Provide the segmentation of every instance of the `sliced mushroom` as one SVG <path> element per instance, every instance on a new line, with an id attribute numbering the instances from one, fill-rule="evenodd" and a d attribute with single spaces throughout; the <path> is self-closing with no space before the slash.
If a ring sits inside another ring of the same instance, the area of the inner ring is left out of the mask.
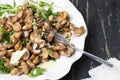
<path id="1" fill-rule="evenodd" d="M 37 30 L 31 33 L 30 35 L 30 39 L 36 41 L 38 41 L 42 38 L 41 33 L 43 32 L 39 29 L 40 30 Z"/>
<path id="2" fill-rule="evenodd" d="M 36 55 L 34 54 L 32 54 L 29 59 L 31 60 L 35 59 Z"/>
<path id="3" fill-rule="evenodd" d="M 38 44 L 36 43 L 34 43 L 33 46 L 33 53 L 38 54 L 41 52 L 41 51 Z"/>
<path id="4" fill-rule="evenodd" d="M 14 44 L 4 44 L 4 45 L 7 49 L 11 49 L 10 48 L 14 47 Z"/>
<path id="5" fill-rule="evenodd" d="M 23 17 L 24 11 L 22 8 L 17 14 L 17 16 L 19 19 Z"/>
<path id="6" fill-rule="evenodd" d="M 47 37 L 47 41 L 50 42 L 52 41 L 55 34 L 54 33 L 50 33 Z"/>
<path id="7" fill-rule="evenodd" d="M 35 54 L 39 54 L 41 51 L 38 44 L 34 42 L 30 41 L 27 45 L 26 48 L 27 46 L 27 50 L 28 49 Z"/>
<path id="8" fill-rule="evenodd" d="M 23 60 L 25 60 L 29 59 L 30 55 L 30 53 L 28 49 L 27 48 L 23 48 L 23 50 L 27 50 L 26 51 L 22 57 Z"/>
<path id="9" fill-rule="evenodd" d="M 33 27 L 34 32 L 35 31 L 39 28 L 35 25 Z"/>
<path id="10" fill-rule="evenodd" d="M 35 68 L 35 64 L 32 63 L 31 60 L 27 60 L 27 64 L 32 68 Z"/>
<path id="11" fill-rule="evenodd" d="M 17 32 L 13 33 L 10 37 L 11 41 L 14 43 L 18 41 L 22 35 L 22 31 Z"/>
<path id="12" fill-rule="evenodd" d="M 13 23 L 9 21 L 7 21 L 6 26 L 8 29 L 6 30 L 10 29 L 8 30 L 13 30 Z"/>
<path id="13" fill-rule="evenodd" d="M 82 36 L 80 35 L 84 34 L 85 30 L 83 26 L 79 28 L 75 28 L 74 31 L 75 35 L 78 36 Z"/>
<path id="14" fill-rule="evenodd" d="M 40 48 L 41 48 L 45 46 L 46 42 L 45 40 L 41 39 L 38 41 L 39 47 Z"/>
<path id="15" fill-rule="evenodd" d="M 31 31 L 23 31 L 23 34 L 24 38 L 28 38 L 30 34 Z"/>
<path id="16" fill-rule="evenodd" d="M 30 8 L 26 10 L 26 16 L 24 22 L 25 20 L 25 24 L 26 23 L 32 24 L 33 20 L 33 10 Z"/>
<path id="17" fill-rule="evenodd" d="M 24 74 L 28 74 L 29 70 L 28 66 L 26 62 L 22 62 L 21 65 L 22 71 Z"/>
<path id="18" fill-rule="evenodd" d="M 17 75 L 17 74 L 19 70 L 18 68 L 13 68 L 11 71 L 11 75 Z"/>
<path id="19" fill-rule="evenodd" d="M 15 37 L 15 35 L 14 34 L 10 36 L 10 39 L 14 45 L 15 44 L 17 43 L 19 39 Z"/>
<path id="20" fill-rule="evenodd" d="M 22 45 L 21 41 L 17 41 L 19 42 L 14 46 L 15 50 L 21 50 L 23 46 Z"/>
<path id="21" fill-rule="evenodd" d="M 18 17 L 16 16 L 14 16 L 11 21 L 13 23 L 14 23 L 18 21 Z"/>
<path id="22" fill-rule="evenodd" d="M 45 48 L 40 49 L 42 50 L 41 54 L 39 56 L 43 58 L 41 59 L 45 59 L 44 60 L 48 58 L 48 50 Z"/>
<path id="23" fill-rule="evenodd" d="M 14 49 L 9 49 L 11 50 L 7 50 L 7 54 L 6 55 L 7 57 L 11 57 L 12 56 L 12 52 L 14 52 Z"/>
<path id="24" fill-rule="evenodd" d="M 7 22 L 7 18 L 5 17 L 1 18 L 0 19 L 0 24 L 3 25 Z"/>
<path id="25" fill-rule="evenodd" d="M 1 57 L 6 55 L 6 51 L 4 50 L 5 51 L 0 51 L 0 57 Z"/>
<path id="26" fill-rule="evenodd" d="M 0 43 L 0 51 L 4 51 L 6 48 L 5 44 L 4 43 Z"/>
<path id="27" fill-rule="evenodd" d="M 66 50 L 62 51 L 64 50 L 60 51 L 58 51 L 61 56 L 66 56 L 67 54 Z"/>
<path id="28" fill-rule="evenodd" d="M 45 30 L 50 30 L 51 28 L 51 26 L 49 22 L 45 21 L 44 24 L 44 26 L 43 26 Z"/>
<path id="29" fill-rule="evenodd" d="M 33 10 L 30 8 L 29 7 L 26 11 L 26 15 L 28 16 L 32 16 L 33 14 Z"/>
<path id="30" fill-rule="evenodd" d="M 68 16 L 68 15 L 67 11 L 62 11 L 64 12 L 60 12 L 60 18 L 64 19 L 63 20 L 67 18 Z"/>
<path id="31" fill-rule="evenodd" d="M 59 22 L 58 21 L 55 25 L 56 29 L 59 29 L 63 27 L 61 23 Z"/>
<path id="32" fill-rule="evenodd" d="M 22 28 L 20 23 L 18 22 L 16 22 L 13 26 L 13 30 L 16 31 L 20 31 L 21 29 Z"/>
<path id="33" fill-rule="evenodd" d="M 69 26 L 72 31 L 74 31 L 75 27 L 76 29 L 77 27 L 75 24 L 71 23 L 70 22 L 70 26 Z"/>
<path id="34" fill-rule="evenodd" d="M 72 55 L 73 53 L 74 55 L 75 50 L 73 48 L 69 47 L 67 47 L 67 55 L 68 57 Z"/>
<path id="35" fill-rule="evenodd" d="M 70 38 L 72 36 L 72 32 L 65 32 L 64 34 L 63 32 L 63 36 L 67 38 Z"/>
<path id="36" fill-rule="evenodd" d="M 27 24 L 27 23 L 21 28 L 24 30 L 28 30 L 32 29 L 32 25 L 31 24 Z"/>
<path id="37" fill-rule="evenodd" d="M 56 50 L 64 50 L 66 47 L 64 44 L 58 43 L 51 49 Z"/>
<path id="38" fill-rule="evenodd" d="M 55 58 L 56 58 L 56 59 L 60 57 L 59 53 L 56 51 L 51 51 L 50 55 L 49 53 L 50 57 Z"/>
<path id="39" fill-rule="evenodd" d="M 33 61 L 33 64 L 38 64 L 40 61 L 39 57 L 37 55 L 36 57 Z"/>

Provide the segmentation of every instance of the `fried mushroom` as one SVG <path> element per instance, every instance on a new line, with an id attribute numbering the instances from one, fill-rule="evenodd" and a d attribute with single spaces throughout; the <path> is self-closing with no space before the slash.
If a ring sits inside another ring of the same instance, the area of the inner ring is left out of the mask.
<path id="1" fill-rule="evenodd" d="M 27 46 L 27 50 L 28 48 L 32 53 L 37 54 L 38 54 L 42 51 L 41 50 L 39 47 L 38 43 L 36 43 L 32 41 L 31 41 L 27 44 L 26 48 Z"/>
<path id="2" fill-rule="evenodd" d="M 49 53 L 50 57 L 51 57 L 56 59 L 60 57 L 59 53 L 56 51 L 51 51 L 50 55 Z"/>
<path id="3" fill-rule="evenodd" d="M 26 48 L 24 48 L 22 49 L 27 51 L 25 53 L 22 57 L 22 59 L 25 60 L 29 59 L 30 55 L 30 53 L 28 49 Z"/>
<path id="4" fill-rule="evenodd" d="M 32 63 L 31 60 L 30 60 L 25 61 L 27 62 L 28 66 L 32 67 L 30 68 L 35 68 L 35 64 Z"/>
<path id="5" fill-rule="evenodd" d="M 13 26 L 13 30 L 16 31 L 20 31 L 21 29 L 22 28 L 20 23 L 18 22 L 16 22 Z"/>
<path id="6" fill-rule="evenodd" d="M 83 26 L 79 28 L 75 28 L 74 31 L 75 35 L 78 36 L 82 36 L 80 35 L 84 34 L 85 30 Z"/>
<path id="7" fill-rule="evenodd" d="M 21 65 L 21 71 L 25 74 L 26 74 L 30 71 L 29 70 L 28 66 L 26 62 L 22 62 Z"/>
<path id="8" fill-rule="evenodd" d="M 33 64 L 38 64 L 40 61 L 39 57 L 37 55 L 33 61 Z"/>
<path id="9" fill-rule="evenodd" d="M 45 48 L 40 49 L 42 50 L 40 55 L 39 55 L 43 60 L 44 58 L 44 60 L 48 58 L 48 54 L 49 54 L 47 49 Z"/>
<path id="10" fill-rule="evenodd" d="M 6 51 L 4 50 L 5 51 L 0 51 L 0 57 L 1 57 L 6 55 Z"/>

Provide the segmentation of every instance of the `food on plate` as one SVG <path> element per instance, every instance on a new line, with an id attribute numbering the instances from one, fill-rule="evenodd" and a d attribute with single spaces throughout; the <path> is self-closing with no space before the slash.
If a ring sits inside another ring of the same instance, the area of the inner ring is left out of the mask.
<path id="1" fill-rule="evenodd" d="M 50 4 L 45 2 L 39 1 L 41 2 L 34 2 L 31 0 L 30 1 L 21 6 L 16 6 L 15 2 L 14 5 L 14 6 L 3 4 L 0 5 L 0 52 L 0 73 L 4 74 L 9 73 L 12 75 L 18 75 L 27 74 L 32 77 L 35 77 L 44 73 L 45 69 L 38 67 L 38 65 L 48 61 L 57 59 L 61 56 L 65 56 L 70 57 L 73 53 L 74 55 L 74 49 L 61 43 L 59 43 L 54 40 L 55 32 L 60 33 L 70 41 L 70 40 L 72 37 L 73 36 L 81 36 L 85 31 L 84 27 L 79 27 L 81 28 L 76 27 L 73 23 L 70 22 L 69 17 L 69 13 L 65 11 L 58 12 L 54 12 L 53 9 L 53 3 Z M 45 32 L 47 31 L 51 32 L 49 33 Z"/>

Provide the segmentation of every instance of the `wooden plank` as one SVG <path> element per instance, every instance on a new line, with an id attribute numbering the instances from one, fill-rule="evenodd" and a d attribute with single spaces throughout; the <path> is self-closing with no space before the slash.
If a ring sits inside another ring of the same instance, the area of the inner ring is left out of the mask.
<path id="1" fill-rule="evenodd" d="M 111 57 L 115 57 L 119 59 L 120 59 L 120 4 L 119 6 L 120 0 L 92 0 L 94 1 L 88 0 L 71 0 L 76 7 L 83 15 L 87 24 L 89 34 L 88 35 L 87 40 L 86 38 L 85 50 L 93 54 L 102 58 L 107 59 Z M 71 71 L 63 78 L 60 80 L 80 80 L 80 79 L 88 77 L 88 70 L 99 65 L 101 65 L 100 64 L 92 60 L 85 56 L 84 56 L 74 64 L 73 65 Z"/>

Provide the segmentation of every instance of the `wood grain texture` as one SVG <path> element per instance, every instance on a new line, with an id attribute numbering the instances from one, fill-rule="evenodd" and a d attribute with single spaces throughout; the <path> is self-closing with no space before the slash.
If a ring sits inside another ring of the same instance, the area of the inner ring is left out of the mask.
<path id="1" fill-rule="evenodd" d="M 119 59 L 120 59 L 120 4 L 120 0 L 86 0 L 71 0 L 78 10 L 82 13 L 88 28 L 88 34 L 85 45 L 85 50 L 93 54 L 102 58 L 106 59 L 106 60 L 111 57 L 115 57 Z M 100 65 L 100 64 L 92 60 L 85 56 L 82 56 L 82 58 L 78 60 L 78 61 L 74 63 L 70 72 L 64 77 L 60 80 L 80 80 L 80 79 L 88 77 L 88 70 L 97 66 Z"/>

